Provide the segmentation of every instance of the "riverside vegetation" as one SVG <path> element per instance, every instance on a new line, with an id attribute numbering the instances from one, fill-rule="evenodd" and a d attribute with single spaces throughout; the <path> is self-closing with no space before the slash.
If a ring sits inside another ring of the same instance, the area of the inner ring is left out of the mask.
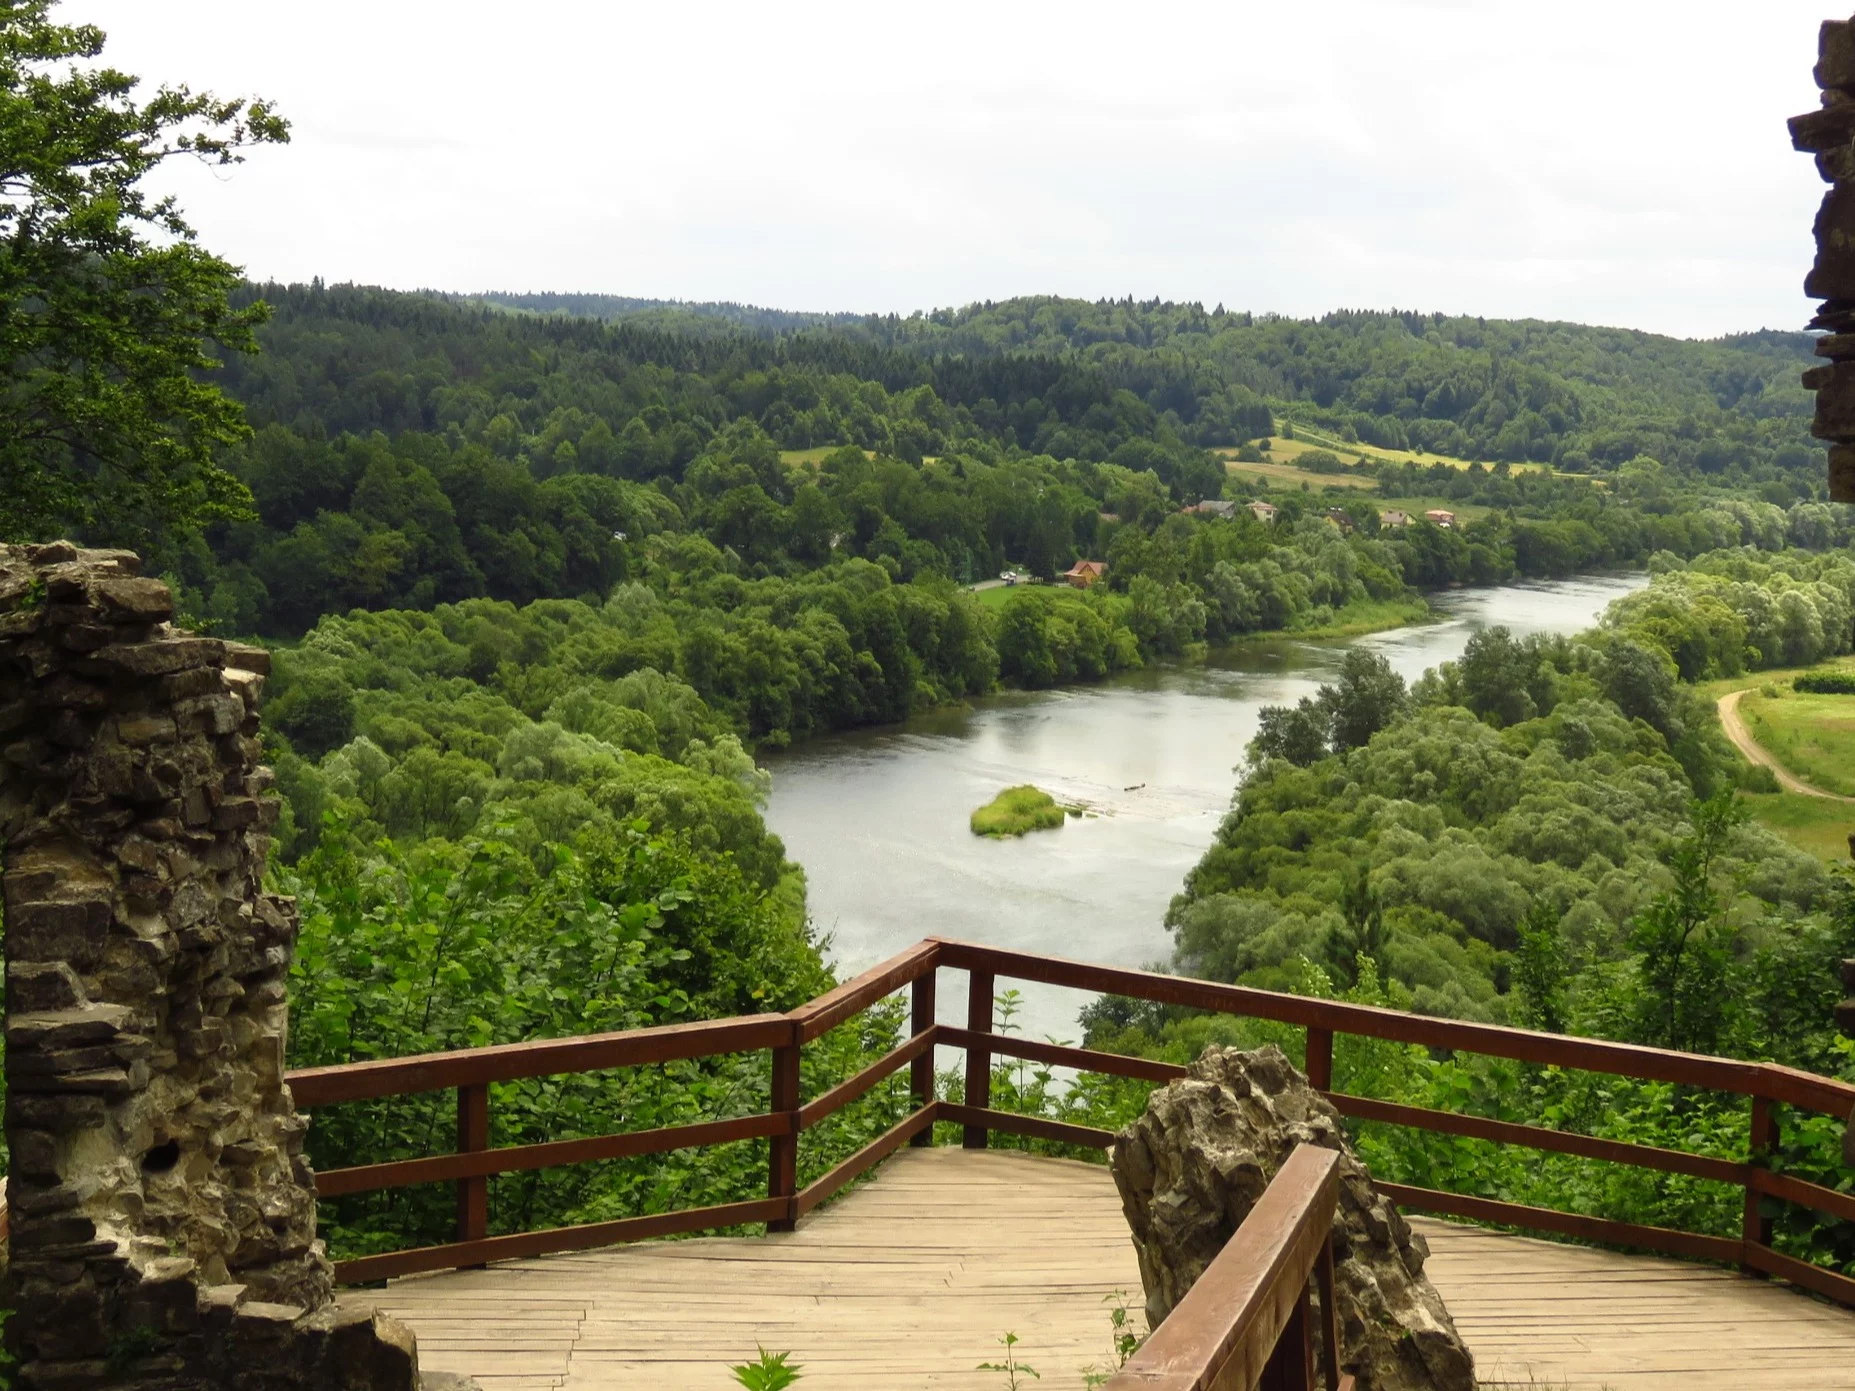
<path id="1" fill-rule="evenodd" d="M 1465 1014 L 1848 1067 L 1823 1021 L 1852 911 L 1825 869 L 1736 820 L 1733 760 L 1687 682 L 1843 650 L 1849 629 L 1848 514 L 1823 502 L 1800 334 L 1754 333 L 1705 344 L 1569 325 L 1387 311 L 1296 321 L 1161 302 L 1021 299 L 899 318 L 513 295 L 461 300 L 356 287 L 249 285 L 140 183 L 176 150 L 227 161 L 288 134 L 270 109 L 184 97 L 135 106 L 133 78 L 90 70 L 104 36 L 54 24 L 51 0 L 29 0 L 0 16 L 0 95 L 14 114 L 0 244 L 16 331 L 0 348 L 11 404 L 40 426 L 0 431 L 0 537 L 134 544 L 179 591 L 190 623 L 276 649 L 265 739 L 286 805 L 271 874 L 302 906 L 290 1061 L 331 1063 L 796 1005 L 830 983 L 800 871 L 764 824 L 757 750 L 995 690 L 1085 681 L 1257 633 L 1333 631 L 1410 616 L 1426 588 L 1646 564 L 1657 582 L 1584 641 L 1519 643 L 1495 634 L 1412 691 L 1359 667 L 1317 703 L 1271 717 L 1232 815 L 1173 911 L 1180 969 Z M 1665 1089 L 1624 1090 L 1351 1043 L 1338 1062 L 1349 1087 L 1635 1133 L 1736 1134 L 1732 1117 Z M 495 1086 L 491 1145 L 569 1138 L 764 1110 L 766 1059 L 745 1057 Z M 764 1149 L 749 1144 L 492 1179 L 492 1232 L 752 1197 L 764 1183 Z M 1650 1191 L 1458 1142 L 1368 1136 L 1373 1162 L 1641 1217 L 1687 1202 L 1724 1222 L 1725 1198 L 1681 1179 Z M 309 1139 L 318 1165 L 382 1162 L 444 1149 L 452 1118 L 437 1095 L 326 1108 Z M 1279 477 L 1260 495 L 1230 482 L 1223 455 L 1293 427 L 1398 453 L 1329 491 Z M 452 1195 L 437 1188 L 328 1203 L 324 1230 L 341 1256 L 443 1239 Z M 803 1137 L 801 1169 L 813 1176 L 891 1123 L 904 1103 L 895 1078 Z M 1090 1015 L 1093 1039 L 1182 1055 L 1226 1026 L 1108 1003 Z M 894 1003 L 837 1029 L 805 1056 L 810 1096 L 890 1047 L 903 1017 Z M 1022 1104 L 1113 1113 L 1132 1093 L 1012 1072 L 997 1092 Z M 1010 564 L 1046 581 L 1083 557 L 1109 567 L 1089 591 L 1022 584 L 993 609 L 963 587 Z M 1462 526 L 1381 527 L 1378 501 L 1421 496 L 1459 502 Z M 1183 510 L 1227 494 L 1272 502 L 1274 522 Z M 1807 1156 L 1825 1137 L 1800 1125 L 1784 1141 Z"/>
<path id="2" fill-rule="evenodd" d="M 984 806 L 977 809 L 971 814 L 970 825 L 974 835 L 997 838 L 1018 837 L 1035 830 L 1061 828 L 1067 812 L 1047 793 L 1030 784 L 1006 789 Z"/>

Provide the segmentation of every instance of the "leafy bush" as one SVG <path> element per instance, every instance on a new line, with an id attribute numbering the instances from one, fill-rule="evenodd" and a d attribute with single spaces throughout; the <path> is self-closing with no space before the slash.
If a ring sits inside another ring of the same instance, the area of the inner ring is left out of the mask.
<path id="1" fill-rule="evenodd" d="M 792 1008 L 831 984 L 814 941 L 774 893 L 750 884 L 728 858 L 700 854 L 682 837 L 650 834 L 642 825 L 545 846 L 541 857 L 494 837 L 404 851 L 357 842 L 337 823 L 303 864 L 279 875 L 279 887 L 297 896 L 303 924 L 292 979 L 291 1063 L 314 1066 Z M 501 1147 L 762 1114 L 769 1104 L 769 1059 L 762 1052 L 496 1084 L 491 1090 L 491 1145 Z M 766 1142 L 756 1141 L 499 1176 L 490 1181 L 492 1232 L 518 1231 L 745 1200 L 765 1194 Z M 456 1119 L 453 1093 L 437 1092 L 319 1108 L 308 1141 L 313 1164 L 324 1169 L 444 1153 Z M 456 1211 L 448 1184 L 343 1197 L 324 1204 L 322 1231 L 342 1257 L 452 1239 Z M 809 1096 L 832 1086 L 895 1046 L 902 1015 L 891 1001 L 839 1027 L 804 1050 L 803 1079 Z M 892 1124 L 905 1110 L 905 1079 L 890 1080 L 803 1137 L 801 1172 L 813 1178 Z"/>
<path id="2" fill-rule="evenodd" d="M 989 803 L 975 810 L 970 817 L 970 827 L 974 835 L 998 838 L 1021 836 L 1031 831 L 1057 828 L 1063 825 L 1066 813 L 1050 795 L 1030 784 L 1005 789 Z"/>
<path id="3" fill-rule="evenodd" d="M 1845 671 L 1805 673 L 1795 678 L 1792 684 L 1795 690 L 1801 693 L 1847 695 L 1855 695 L 1855 672 Z"/>

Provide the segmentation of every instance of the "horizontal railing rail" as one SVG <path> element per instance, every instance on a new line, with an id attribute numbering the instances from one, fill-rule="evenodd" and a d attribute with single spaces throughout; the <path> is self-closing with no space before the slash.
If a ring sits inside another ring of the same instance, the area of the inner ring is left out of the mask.
<path id="1" fill-rule="evenodd" d="M 1322 1386 L 1350 1391 L 1354 1380 L 1341 1370 L 1333 1271 L 1332 1227 L 1339 1193 L 1338 1153 L 1302 1144 L 1290 1155 L 1224 1248 L 1150 1336 L 1106 1384 L 1108 1391 L 1317 1391 Z M 1316 1332 L 1326 1382 L 1316 1374 Z M 1313 1316 L 1310 1293 L 1319 1290 L 1319 1316 Z"/>
<path id="2" fill-rule="evenodd" d="M 456 1185 L 456 1241 L 340 1263 L 337 1277 L 352 1282 L 757 1222 L 782 1231 L 905 1144 L 929 1144 L 935 1124 L 959 1125 L 966 1146 L 984 1148 L 992 1131 L 1096 1150 L 1113 1144 L 1109 1130 L 995 1109 L 990 1102 L 994 1060 L 1011 1058 L 1161 1084 L 1187 1075 L 1183 1066 L 997 1033 L 992 1006 L 1001 979 L 1040 983 L 1282 1023 L 1305 1030 L 1306 1074 L 1343 1116 L 1727 1184 L 1744 1190 L 1740 1236 L 1693 1233 L 1400 1184 L 1381 1185 L 1402 1205 L 1416 1210 L 1736 1265 L 1749 1273 L 1776 1276 L 1855 1308 L 1855 1279 L 1774 1251 L 1767 1205 L 1776 1200 L 1855 1221 L 1855 1195 L 1772 1169 L 1779 1105 L 1845 1118 L 1855 1109 L 1855 1084 L 1774 1065 L 1448 1019 L 1092 964 L 950 940 L 930 938 L 793 1011 L 300 1070 L 288 1077 L 299 1104 L 307 1108 L 446 1090 L 457 1091 L 457 1150 L 319 1173 L 318 1193 L 326 1198 L 434 1182 Z M 1747 1158 L 1731 1159 L 1340 1093 L 1333 1089 L 1333 1041 L 1343 1034 L 1702 1089 L 1750 1098 Z M 490 1087 L 496 1083 L 752 1052 L 768 1053 L 770 1106 L 764 1113 L 619 1134 L 491 1148 Z M 488 1183 L 496 1175 L 745 1141 L 766 1142 L 769 1185 L 764 1199 L 536 1232 L 489 1236 Z M 801 1095 L 801 1049 L 903 988 L 913 992 L 908 1037 L 880 1059 L 808 1100 Z M 800 1136 L 905 1069 L 909 1077 L 910 1111 L 898 1124 L 806 1186 L 797 1181 Z M 936 985 L 941 967 L 967 972 L 969 1004 L 964 1028 L 937 1022 Z M 946 1047 L 965 1053 L 964 1094 L 958 1102 L 935 1098 L 935 1049 Z"/>

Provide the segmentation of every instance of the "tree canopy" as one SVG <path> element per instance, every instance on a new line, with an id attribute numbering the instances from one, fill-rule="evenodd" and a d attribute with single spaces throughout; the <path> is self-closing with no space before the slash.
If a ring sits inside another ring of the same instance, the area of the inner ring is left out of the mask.
<path id="1" fill-rule="evenodd" d="M 244 514 L 249 494 L 219 455 L 245 436 L 242 412 L 205 373 L 219 364 L 209 347 L 250 352 L 264 314 L 260 306 L 232 307 L 237 269 L 203 249 L 174 199 L 150 194 L 144 182 L 163 162 L 190 157 L 218 167 L 235 163 L 251 145 L 286 140 L 288 127 L 266 104 L 163 86 L 138 102 L 138 79 L 98 63 L 105 37 L 95 26 L 54 23 L 55 0 L 20 0 L 0 13 L 0 537 L 38 540 L 71 528 L 97 539 L 125 539 Z"/>

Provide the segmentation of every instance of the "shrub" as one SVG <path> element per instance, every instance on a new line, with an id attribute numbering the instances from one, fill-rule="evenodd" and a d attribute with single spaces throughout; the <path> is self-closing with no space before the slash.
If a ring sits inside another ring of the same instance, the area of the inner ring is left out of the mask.
<path id="1" fill-rule="evenodd" d="M 1801 693 L 1855 695 L 1855 672 L 1841 670 L 1817 673 L 1806 673 L 1795 678 L 1793 682 L 1794 689 Z"/>
<path id="2" fill-rule="evenodd" d="M 1065 821 L 1065 812 L 1050 795 L 1031 785 L 1022 785 L 1004 790 L 990 803 L 974 811 L 970 819 L 970 828 L 975 835 L 994 837 L 1020 836 L 1034 830 L 1059 828 Z"/>

